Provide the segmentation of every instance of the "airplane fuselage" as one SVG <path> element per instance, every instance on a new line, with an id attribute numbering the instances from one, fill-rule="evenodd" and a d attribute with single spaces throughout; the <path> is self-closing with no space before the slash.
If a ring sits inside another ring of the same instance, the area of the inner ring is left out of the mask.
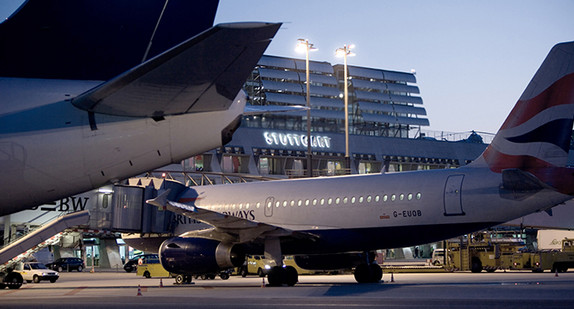
<path id="1" fill-rule="evenodd" d="M 3 95 L 0 111 L 0 184 L 2 191 L 0 198 L 0 215 L 10 213 L 42 204 L 73 194 L 85 191 L 190 157 L 195 154 L 204 152 L 222 145 L 222 133 L 227 127 L 236 125 L 245 104 L 245 96 L 241 92 L 228 110 L 169 116 L 158 119 L 139 117 L 123 117 L 99 114 L 91 114 L 72 105 L 71 99 L 103 82 L 99 81 L 52 80 L 17 78 L 0 78 L 0 91 Z"/>
<path id="2" fill-rule="evenodd" d="M 349 252 L 401 247 L 440 240 L 501 223 L 569 200 L 571 196 L 551 190 L 544 190 L 519 199 L 514 198 L 514 193 L 502 188 L 502 175 L 482 168 L 464 167 L 456 169 L 405 172 L 401 173 L 335 177 L 320 179 L 305 179 L 203 187 L 189 190 L 180 197 L 180 202 L 189 203 L 218 212 L 299 232 L 309 233 L 319 236 L 316 240 L 282 243 L 283 254 L 300 254 Z"/>

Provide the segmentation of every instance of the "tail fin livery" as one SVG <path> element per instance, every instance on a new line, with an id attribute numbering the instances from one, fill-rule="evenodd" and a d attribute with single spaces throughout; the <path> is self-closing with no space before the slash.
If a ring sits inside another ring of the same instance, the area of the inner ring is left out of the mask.
<path id="1" fill-rule="evenodd" d="M 574 117 L 574 41 L 555 45 L 531 81 L 490 145 L 486 149 L 482 155 L 472 166 L 486 165 L 494 172 L 500 173 L 503 169 L 520 169 L 528 171 L 543 168 L 564 167 L 568 157 Z"/>

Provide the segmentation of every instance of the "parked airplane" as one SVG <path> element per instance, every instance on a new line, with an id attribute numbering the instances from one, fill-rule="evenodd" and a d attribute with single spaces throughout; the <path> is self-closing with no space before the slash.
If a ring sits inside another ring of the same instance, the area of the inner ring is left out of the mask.
<path id="1" fill-rule="evenodd" d="M 547 209 L 571 199 L 574 193 L 574 169 L 566 167 L 574 116 L 574 42 L 555 45 L 495 137 L 482 155 L 470 165 L 455 169 L 415 171 L 389 174 L 363 175 L 196 187 L 188 188 L 173 201 L 166 199 L 170 191 L 165 191 L 149 203 L 212 225 L 211 229 L 188 232 L 163 242 L 159 250 L 162 264 L 169 272 L 189 275 L 210 272 L 241 265 L 245 254 L 264 254 L 278 265 L 268 273 L 269 285 L 295 285 L 298 275 L 293 267 L 282 267 L 282 255 L 306 255 L 298 260 L 302 268 L 317 269 L 351 267 L 357 252 L 362 254 L 362 261 L 355 267 L 354 274 L 357 282 L 378 282 L 382 277 L 381 268 L 373 262 L 372 252 L 377 249 L 404 247 L 441 240 L 496 225 L 527 214 Z"/>
<path id="2" fill-rule="evenodd" d="M 244 82 L 279 28 L 281 24 L 259 23 L 240 23 L 212 26 L 218 1 L 152 0 L 28 0 L 9 18 L 0 24 L 0 169 L 0 216 L 36 206 L 79 193 L 181 160 L 226 144 L 239 124 L 245 105 L 245 95 L 240 91 Z"/>

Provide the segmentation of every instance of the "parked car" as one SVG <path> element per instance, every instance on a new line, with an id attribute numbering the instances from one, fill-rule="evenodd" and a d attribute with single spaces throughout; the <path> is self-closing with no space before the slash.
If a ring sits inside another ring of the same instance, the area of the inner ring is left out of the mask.
<path id="1" fill-rule="evenodd" d="M 133 257 L 124 264 L 124 270 L 129 273 L 135 270 L 137 270 L 137 266 L 142 264 L 146 264 L 148 260 L 158 260 L 159 258 L 157 254 L 144 254 Z"/>
<path id="2" fill-rule="evenodd" d="M 73 270 L 78 270 L 76 271 L 81 272 L 85 267 L 84 261 L 80 258 L 72 257 L 67 257 L 63 258 L 60 258 L 53 262 L 45 265 L 49 268 L 60 272 L 64 271 L 68 271 L 69 272 Z"/>
<path id="3" fill-rule="evenodd" d="M 53 283 L 59 278 L 59 273 L 55 271 L 48 269 L 44 264 L 36 262 L 26 262 L 24 263 L 20 263 L 14 271 L 20 273 L 22 276 L 23 280 L 25 280 L 29 283 L 33 282 L 38 283 L 43 280 L 47 280 Z"/>

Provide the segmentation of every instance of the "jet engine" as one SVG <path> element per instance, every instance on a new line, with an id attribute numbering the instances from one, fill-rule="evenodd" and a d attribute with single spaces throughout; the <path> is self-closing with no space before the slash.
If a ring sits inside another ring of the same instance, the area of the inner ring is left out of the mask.
<path id="1" fill-rule="evenodd" d="M 162 266 L 169 272 L 179 274 L 198 274 L 215 273 L 227 269 L 243 265 L 245 258 L 245 254 L 243 248 L 239 245 L 235 245 L 218 241 L 213 239 L 201 238 L 174 237 L 163 242 L 160 247 L 159 253 Z"/>

